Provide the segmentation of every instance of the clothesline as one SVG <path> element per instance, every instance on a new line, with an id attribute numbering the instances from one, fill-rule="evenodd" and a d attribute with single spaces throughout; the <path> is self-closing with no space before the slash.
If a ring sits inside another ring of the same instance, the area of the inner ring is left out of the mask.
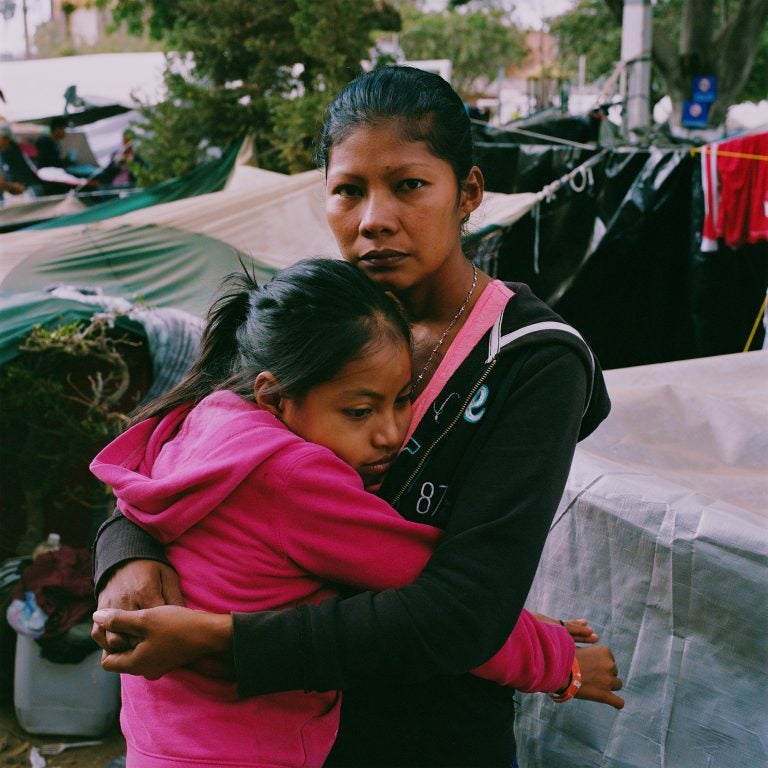
<path id="1" fill-rule="evenodd" d="M 540 274 L 540 264 L 539 260 L 540 250 L 540 208 L 542 202 L 553 202 L 556 192 L 566 184 L 570 184 L 574 192 L 579 193 L 585 190 L 587 186 L 593 186 L 594 178 L 591 167 L 601 161 L 607 153 L 608 149 L 604 149 L 569 172 L 544 187 L 538 192 L 534 210 L 535 227 L 534 232 L 534 274 Z M 580 176 L 579 184 L 575 180 Z"/>
<path id="2" fill-rule="evenodd" d="M 713 155 L 736 158 L 754 160 L 768 161 L 768 155 L 757 155 L 753 154 L 737 152 L 726 150 L 711 149 L 713 148 L 707 146 L 703 147 L 697 147 L 691 148 L 690 153 L 692 155 L 699 154 L 713 156 Z"/>
<path id="3" fill-rule="evenodd" d="M 538 200 L 545 200 L 548 202 L 554 198 L 556 192 L 566 184 L 570 183 L 575 192 L 582 192 L 587 183 L 591 184 L 593 180 L 591 177 L 591 167 L 601 161 L 607 153 L 607 148 L 601 151 L 558 179 L 544 186 L 537 194 Z M 573 183 L 579 175 L 583 176 L 581 182 L 578 186 Z"/>
<path id="4" fill-rule="evenodd" d="M 545 140 L 545 141 L 581 149 L 592 150 L 598 149 L 598 145 L 578 142 L 559 137 L 543 134 L 509 125 L 501 127 L 493 126 L 478 120 L 473 119 L 472 122 L 482 126 L 487 130 L 498 133 L 516 133 L 526 136 Z M 517 143 L 513 142 L 494 142 L 494 146 L 503 148 L 516 147 L 521 146 Z"/>

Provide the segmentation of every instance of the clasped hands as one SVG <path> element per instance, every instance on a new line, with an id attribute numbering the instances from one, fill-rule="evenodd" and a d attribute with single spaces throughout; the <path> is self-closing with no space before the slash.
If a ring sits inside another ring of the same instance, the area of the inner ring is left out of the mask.
<path id="1" fill-rule="evenodd" d="M 150 679 L 157 679 L 178 667 L 188 667 L 206 676 L 231 680 L 234 675 L 231 616 L 185 609 L 176 571 L 163 563 L 145 560 L 133 560 L 120 567 L 113 575 L 100 594 L 91 635 L 102 649 L 102 667 L 107 671 L 140 675 Z M 598 637 L 586 619 L 574 619 L 561 622 L 541 614 L 534 614 L 539 621 L 563 624 L 577 644 L 576 651 L 583 682 L 574 698 L 607 704 L 617 709 L 623 708 L 625 701 L 613 692 L 622 688 L 614 656 L 608 647 L 597 644 Z"/>
<path id="2" fill-rule="evenodd" d="M 107 671 L 140 675 L 150 679 L 157 679 L 178 667 L 188 667 L 206 676 L 223 679 L 234 679 L 234 667 L 231 648 L 232 624 L 230 616 L 192 610 L 185 607 L 176 572 L 169 566 L 156 561 L 134 560 L 119 568 L 99 595 L 98 609 L 93 616 L 92 637 L 102 649 L 102 667 Z"/>

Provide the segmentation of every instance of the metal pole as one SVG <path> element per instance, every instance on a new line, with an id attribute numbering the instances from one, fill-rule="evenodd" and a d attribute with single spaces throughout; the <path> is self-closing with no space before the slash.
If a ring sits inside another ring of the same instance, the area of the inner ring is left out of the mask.
<path id="1" fill-rule="evenodd" d="M 30 44 L 28 24 L 28 11 L 27 4 L 26 0 L 23 0 L 22 5 L 23 27 L 25 43 L 25 58 L 28 59 L 30 58 Z"/>
<path id="2" fill-rule="evenodd" d="M 623 12 L 621 58 L 626 70 L 626 87 L 623 119 L 624 137 L 631 138 L 633 134 L 643 138 L 650 127 L 650 90 L 651 68 L 652 26 L 652 13 L 651 0 L 624 0 Z"/>

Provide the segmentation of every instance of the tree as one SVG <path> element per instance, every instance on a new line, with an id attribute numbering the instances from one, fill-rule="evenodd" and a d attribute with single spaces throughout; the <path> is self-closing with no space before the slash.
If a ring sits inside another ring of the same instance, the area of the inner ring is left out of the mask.
<path id="1" fill-rule="evenodd" d="M 292 28 L 300 50 L 302 66 L 298 76 L 301 98 L 285 98 L 283 94 L 274 94 L 269 102 L 272 111 L 274 131 L 273 139 L 282 165 L 292 173 L 313 166 L 314 142 L 320 131 L 324 110 L 333 95 L 361 69 L 361 62 L 368 57 L 375 29 L 399 30 L 401 17 L 389 6 L 356 0 L 334 0 L 320 4 L 315 0 L 296 0 L 296 11 L 291 17 Z"/>
<path id="2" fill-rule="evenodd" d="M 560 58 L 564 68 L 576 72 L 580 56 L 585 56 L 586 72 L 586 81 L 591 82 L 610 75 L 619 59 L 621 47 L 621 28 L 615 24 L 613 17 L 604 0 L 579 0 L 573 9 L 551 20 L 548 31 L 557 38 Z"/>
<path id="3" fill-rule="evenodd" d="M 506 12 L 494 3 L 473 4 L 465 10 L 448 10 L 440 12 L 425 12 L 409 4 L 401 7 L 402 30 L 399 36 L 399 44 L 408 60 L 450 58 L 453 64 L 452 73 L 453 85 L 465 99 L 476 94 L 479 85 L 484 85 L 496 78 L 500 69 L 523 60 L 526 54 L 524 36 L 510 21 Z"/>
<path id="4" fill-rule="evenodd" d="M 65 27 L 54 18 L 37 26 L 34 33 L 34 46 L 37 56 L 41 58 L 52 58 L 71 55 L 81 55 L 105 53 L 159 51 L 163 50 L 162 46 L 157 40 L 149 40 L 147 35 L 138 36 L 129 34 L 124 30 L 116 27 L 108 29 L 107 34 L 100 37 L 92 43 L 73 42 Z"/>
<path id="5" fill-rule="evenodd" d="M 768 0 L 700 0 L 660 0 L 653 7 L 653 65 L 663 91 L 669 95 L 673 104 L 673 124 L 680 126 L 683 101 L 691 96 L 691 78 L 695 75 L 714 75 L 718 81 L 718 97 L 710 112 L 710 124 L 715 126 L 723 122 L 729 106 L 741 99 L 764 98 L 768 88 Z M 572 60 L 580 54 L 586 54 L 588 74 L 609 74 L 611 61 L 619 61 L 623 0 L 580 0 L 573 9 L 552 22 L 551 30 L 558 36 L 561 52 Z"/>
<path id="6" fill-rule="evenodd" d="M 116 0 L 114 18 L 136 33 L 148 27 L 152 36 L 164 38 L 168 47 L 180 53 L 170 57 L 165 81 L 166 91 L 164 102 L 152 108 L 145 104 L 146 132 L 152 138 L 141 145 L 149 169 L 138 179 L 144 183 L 177 174 L 197 165 L 211 146 L 221 147 L 244 135 L 252 135 L 257 162 L 264 167 L 293 171 L 306 169 L 312 165 L 312 145 L 326 103 L 340 86 L 360 71 L 361 61 L 366 58 L 374 29 L 400 22 L 389 6 L 376 0 L 327 0 L 321 4 L 307 0 L 216 0 Z"/>
<path id="7" fill-rule="evenodd" d="M 745 87 L 756 58 L 757 47 L 768 20 L 768 0 L 740 0 L 734 9 L 721 0 L 722 6 L 714 0 L 683 0 L 679 31 L 679 45 L 674 45 L 674 37 L 670 30 L 659 25 L 654 25 L 653 60 L 665 88 L 672 100 L 674 109 L 673 122 L 679 124 L 683 101 L 690 96 L 692 77 L 696 75 L 715 75 L 718 81 L 718 96 L 710 112 L 710 123 L 715 126 L 723 122 L 729 106 L 735 102 Z M 606 0 L 615 17 L 620 21 L 623 8 L 622 0 Z M 669 0 L 665 5 L 672 7 L 673 1 Z"/>

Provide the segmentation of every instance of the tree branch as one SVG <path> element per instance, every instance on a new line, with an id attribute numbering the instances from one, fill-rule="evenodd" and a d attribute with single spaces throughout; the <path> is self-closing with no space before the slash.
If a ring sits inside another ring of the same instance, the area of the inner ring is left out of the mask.
<path id="1" fill-rule="evenodd" d="M 711 44 L 714 10 L 714 0 L 685 0 L 682 11 L 680 37 L 680 65 L 683 76 L 691 76 L 697 74 L 712 73 L 712 48 Z"/>
<path id="2" fill-rule="evenodd" d="M 623 17 L 623 8 L 624 4 L 623 0 L 604 0 L 607 6 L 613 15 L 620 26 L 622 25 Z"/>
<path id="3" fill-rule="evenodd" d="M 713 47 L 716 52 L 719 93 L 736 95 L 744 86 L 748 78 L 757 53 L 757 47 L 763 29 L 768 21 L 768 0 L 742 0 L 737 9 L 736 13 L 720 31 L 715 39 Z"/>

